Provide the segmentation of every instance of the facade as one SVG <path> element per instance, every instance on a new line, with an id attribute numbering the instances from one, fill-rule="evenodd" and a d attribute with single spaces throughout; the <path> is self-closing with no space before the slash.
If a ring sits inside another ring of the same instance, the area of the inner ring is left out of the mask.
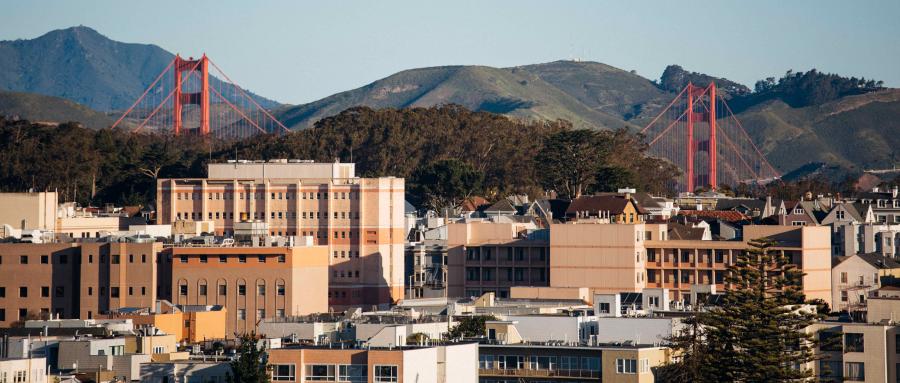
<path id="1" fill-rule="evenodd" d="M 41 357 L 39 358 L 20 358 L 0 359 L 0 382 L 4 383 L 11 382 L 48 383 L 48 377 L 45 370 L 47 365 L 46 358 Z"/>
<path id="2" fill-rule="evenodd" d="M 266 163 L 242 161 L 209 165 L 209 177 L 204 179 L 159 179 L 157 186 L 157 205 L 158 223 L 167 224 L 180 221 L 208 220 L 213 222 L 217 234 L 234 234 L 235 224 L 245 219 L 265 222 L 271 236 L 313 236 L 316 244 L 327 246 L 332 270 L 329 279 L 329 304 L 334 307 L 342 307 L 392 303 L 403 297 L 403 260 L 405 235 L 404 206 L 404 179 L 391 177 L 377 178 L 356 178 L 354 163 L 317 163 L 281 160 Z"/>
<path id="3" fill-rule="evenodd" d="M 886 258 L 878 254 L 859 254 L 839 259 L 832 269 L 832 311 L 864 312 L 866 308 L 867 296 L 881 288 L 881 278 L 886 277 L 900 277 L 900 263 L 890 258 Z"/>
<path id="4" fill-rule="evenodd" d="M 271 381 L 297 382 L 326 381 L 422 383 L 466 383 L 478 381 L 477 360 L 480 346 L 474 342 L 431 346 L 359 349 L 355 348 L 335 348 L 324 346 L 302 346 L 269 350 L 268 355 L 272 373 Z"/>
<path id="5" fill-rule="evenodd" d="M 442 297 L 447 295 L 447 253 L 446 240 L 427 240 L 411 243 L 406 246 L 405 264 L 406 290 L 405 298 L 425 298 Z"/>
<path id="6" fill-rule="evenodd" d="M 4 234 L 2 229 L 4 225 L 9 225 L 12 229 L 23 230 L 40 230 L 53 231 L 56 226 L 56 220 L 58 197 L 57 192 L 36 192 L 34 193 L 0 193 L 0 234 Z"/>
<path id="7" fill-rule="evenodd" d="M 194 360 L 177 360 L 173 361 L 169 361 L 146 363 L 140 365 L 140 381 L 151 383 L 187 383 L 192 382 L 215 383 L 224 383 L 228 381 L 227 378 L 231 373 L 231 368 L 229 362 L 200 361 Z"/>
<path id="8" fill-rule="evenodd" d="M 654 369 L 668 362 L 671 357 L 669 348 L 647 345 L 623 346 L 589 346 L 526 344 L 484 344 L 479 347 L 479 382 L 484 383 L 556 382 L 654 382 Z"/>
<path id="9" fill-rule="evenodd" d="M 327 246 L 295 246 L 291 247 L 176 247 L 172 249 L 172 301 L 178 305 L 218 305 L 225 308 L 227 315 L 225 326 L 226 334 L 255 332 L 257 323 L 264 318 L 294 316 L 328 311 L 328 300 L 329 255 Z"/>
<path id="10" fill-rule="evenodd" d="M 215 305 L 203 306 L 185 306 L 177 308 L 176 312 L 152 313 L 116 314 L 111 317 L 131 320 L 136 328 L 151 326 L 158 329 L 167 334 L 173 335 L 177 341 L 193 344 L 210 339 L 225 339 L 229 334 L 226 330 L 227 311 L 223 306 Z"/>
<path id="11" fill-rule="evenodd" d="M 160 243 L 63 243 L 45 244 L 8 243 L 0 245 L 0 306 L 0 326 L 7 326 L 16 321 L 46 317 L 93 319 L 96 315 L 124 307 L 151 307 L 158 297 L 157 292 L 164 278 L 158 271 L 161 247 Z"/>
<path id="12" fill-rule="evenodd" d="M 667 237 L 667 224 L 616 224 L 596 223 L 589 220 L 552 225 L 550 232 L 550 287 L 588 287 L 594 293 L 642 292 L 644 288 L 668 288 L 670 299 L 690 303 L 691 285 L 715 285 L 716 291 L 724 291 L 725 269 L 735 260 L 734 256 L 748 247 L 749 240 L 766 237 L 776 240 L 779 244 L 772 250 L 785 252 L 804 272 L 804 292 L 809 299 L 821 298 L 827 302 L 831 301 L 831 272 L 830 233 L 827 227 L 805 227 L 750 225 L 743 228 L 744 240 L 724 241 L 698 240 L 677 240 Z"/>
<path id="13" fill-rule="evenodd" d="M 539 234 L 546 230 L 534 232 L 534 223 L 502 223 L 487 221 L 470 221 L 448 224 L 447 256 L 448 282 L 448 297 L 479 296 L 488 292 L 495 292 L 499 298 L 508 298 L 512 286 L 548 286 L 550 281 L 549 265 L 551 260 L 549 252 L 548 241 Z"/>

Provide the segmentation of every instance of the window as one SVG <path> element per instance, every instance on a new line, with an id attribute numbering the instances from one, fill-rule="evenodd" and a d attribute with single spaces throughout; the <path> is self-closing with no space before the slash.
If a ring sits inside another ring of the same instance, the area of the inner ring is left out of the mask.
<path id="1" fill-rule="evenodd" d="M 865 376 L 864 363 L 860 362 L 846 362 L 844 368 L 844 377 L 846 380 L 861 381 L 865 381 Z"/>
<path id="2" fill-rule="evenodd" d="M 19 288 L 19 297 L 20 297 L 24 298 L 28 296 L 28 288 L 23 286 Z"/>
<path id="3" fill-rule="evenodd" d="M 200 258 L 200 263 L 207 263 L 208 261 L 208 259 L 206 255 L 201 255 Z"/>
<path id="4" fill-rule="evenodd" d="M 49 297 L 50 295 L 50 290 L 49 286 L 42 286 L 41 289 L 41 297 Z"/>
<path id="5" fill-rule="evenodd" d="M 220 255 L 219 258 L 219 263 L 227 263 L 227 256 L 223 255 Z"/>
<path id="6" fill-rule="evenodd" d="M 295 365 L 291 364 L 287 364 L 283 365 L 272 365 L 272 381 L 292 381 L 296 380 L 295 369 Z"/>
<path id="7" fill-rule="evenodd" d="M 49 264 L 49 259 L 48 255 L 41 255 L 41 264 Z"/>
<path id="8" fill-rule="evenodd" d="M 0 287 L 0 298 L 5 298 L 6 294 L 6 292 L 5 287 Z"/>
<path id="9" fill-rule="evenodd" d="M 257 320 L 264 319 L 265 317 L 265 310 L 263 309 L 257 309 L 256 314 L 256 318 Z"/>
<path id="10" fill-rule="evenodd" d="M 398 382 L 398 367 L 395 365 L 374 365 L 374 382 L 378 383 L 381 382 Z"/>
<path id="11" fill-rule="evenodd" d="M 119 296 L 120 290 L 119 292 L 119 287 L 111 287 L 110 290 L 110 296 L 113 298 L 118 298 Z"/>
<path id="12" fill-rule="evenodd" d="M 239 263 L 246 263 L 246 259 L 247 260 L 245 255 L 240 255 L 239 258 Z"/>
<path id="13" fill-rule="evenodd" d="M 180 255 L 180 263 L 187 263 L 188 261 L 187 257 L 186 255 L 182 255 L 181 257 Z"/>
<path id="14" fill-rule="evenodd" d="M 335 365 L 315 364 L 317 365 L 306 365 L 306 381 L 335 381 Z"/>
<path id="15" fill-rule="evenodd" d="M 366 382 L 368 378 L 367 369 L 368 371 L 367 365 L 339 365 L 338 374 L 338 381 L 347 382 L 358 383 Z"/>
<path id="16" fill-rule="evenodd" d="M 28 257 L 27 255 L 24 255 L 20 256 L 20 264 L 28 264 Z"/>
<path id="17" fill-rule="evenodd" d="M 223 296 L 227 295 L 227 289 L 226 285 L 222 284 L 224 285 L 219 285 L 218 288 L 219 295 Z"/>
<path id="18" fill-rule="evenodd" d="M 279 255 L 278 258 L 278 263 L 285 263 L 286 261 L 286 256 L 284 255 Z"/>
<path id="19" fill-rule="evenodd" d="M 277 288 L 276 286 L 277 291 L 277 295 L 282 296 L 286 295 L 285 294 L 285 285 L 283 284 L 277 284 Z"/>
<path id="20" fill-rule="evenodd" d="M 239 285 L 238 286 L 238 294 L 242 296 L 246 295 L 246 285 L 242 284 L 241 284 Z"/>
<path id="21" fill-rule="evenodd" d="M 610 312 L 610 303 L 601 303 L 603 302 L 599 303 L 599 313 L 605 314 L 609 314 Z"/>
<path id="22" fill-rule="evenodd" d="M 179 294 L 183 296 L 186 296 L 188 293 L 188 286 L 185 284 L 183 284 L 179 286 Z"/>
<path id="23" fill-rule="evenodd" d="M 59 298 L 65 297 L 65 295 L 64 286 L 56 286 L 54 292 L 56 297 Z"/>
<path id="24" fill-rule="evenodd" d="M 257 295 L 261 296 L 265 296 L 266 294 L 266 290 L 265 285 L 261 285 L 263 284 L 257 286 Z"/>
<path id="25" fill-rule="evenodd" d="M 864 338 L 863 334 L 859 333 L 845 333 L 845 352 L 864 352 Z"/>
<path id="26" fill-rule="evenodd" d="M 616 374 L 637 374 L 637 359 L 616 359 Z"/>
<path id="27" fill-rule="evenodd" d="M 493 369 L 494 367 L 494 355 L 479 355 L 479 369 Z"/>
<path id="28" fill-rule="evenodd" d="M 266 259 L 264 255 L 259 255 L 258 258 L 258 262 L 261 263 L 265 263 L 266 261 Z"/>
<path id="29" fill-rule="evenodd" d="M 246 310 L 244 309 L 238 309 L 237 312 L 237 319 L 240 320 L 246 320 Z"/>
<path id="30" fill-rule="evenodd" d="M 840 276 L 841 283 L 847 283 L 848 281 L 848 277 L 847 272 L 842 272 L 841 271 Z"/>
<path id="31" fill-rule="evenodd" d="M 284 318 L 285 314 L 285 313 L 284 309 L 276 309 L 276 317 L 279 318 Z"/>
<path id="32" fill-rule="evenodd" d="M 204 296 L 208 295 L 207 294 L 207 285 L 205 284 L 200 284 L 198 288 L 199 295 Z"/>
<path id="33" fill-rule="evenodd" d="M 845 219 L 844 218 L 844 212 L 843 210 L 840 210 L 836 211 L 836 219 L 841 220 Z"/>
<path id="34" fill-rule="evenodd" d="M 118 255 L 112 255 L 111 260 L 112 258 L 112 264 L 120 264 L 120 256 Z"/>

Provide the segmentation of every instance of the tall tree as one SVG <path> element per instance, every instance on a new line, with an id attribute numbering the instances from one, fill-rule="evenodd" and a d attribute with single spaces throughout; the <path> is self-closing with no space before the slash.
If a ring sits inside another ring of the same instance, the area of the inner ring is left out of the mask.
<path id="1" fill-rule="evenodd" d="M 542 186 L 546 189 L 555 191 L 562 196 L 573 198 L 579 197 L 590 187 L 595 184 L 597 175 L 600 171 L 610 150 L 612 142 L 609 132 L 600 132 L 582 129 L 576 130 L 563 130 L 548 137 L 544 146 L 535 158 L 536 166 L 539 170 L 539 176 Z"/>
<path id="2" fill-rule="evenodd" d="M 463 161 L 455 159 L 448 159 L 434 162 L 416 171 L 413 175 L 411 181 L 413 193 L 421 200 L 417 201 L 424 207 L 440 212 L 446 209 L 455 209 L 467 198 L 481 189 L 484 177 L 482 173 Z"/>
<path id="3" fill-rule="evenodd" d="M 696 318 L 699 329 L 699 338 L 704 340 L 702 346 L 695 347 L 690 343 L 673 343 L 682 359 L 671 368 L 692 379 L 675 381 L 772 382 L 802 382 L 814 380 L 813 371 L 804 366 L 818 359 L 814 351 L 818 342 L 817 336 L 804 330 L 818 318 L 816 313 L 802 309 L 805 299 L 802 290 L 802 272 L 780 251 L 771 249 L 776 243 L 768 239 L 751 240 L 748 249 L 737 256 L 734 264 L 729 267 L 726 282 L 730 285 L 721 305 L 697 314 Z M 702 359 L 705 363 L 691 363 Z"/>
<path id="4" fill-rule="evenodd" d="M 227 379 L 229 383 L 269 383 L 269 378 L 267 368 L 268 363 L 267 358 L 267 353 L 257 346 L 258 337 L 254 334 L 245 334 L 241 337 L 238 349 L 239 355 L 237 359 L 231 362 L 231 374 L 227 375 Z"/>

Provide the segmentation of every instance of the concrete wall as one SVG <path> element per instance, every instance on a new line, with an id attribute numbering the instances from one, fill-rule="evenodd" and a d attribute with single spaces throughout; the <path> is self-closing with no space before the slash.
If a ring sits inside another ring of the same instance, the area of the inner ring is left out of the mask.
<path id="1" fill-rule="evenodd" d="M 58 196 L 56 192 L 40 192 L 36 193 L 0 193 L 0 229 L 6 223 L 14 229 L 22 229 L 24 222 L 26 230 L 47 230 L 52 231 L 56 229 L 56 213 L 58 201 Z"/>
<path id="2" fill-rule="evenodd" d="M 402 382 L 430 383 L 438 383 L 437 375 L 438 355 L 437 347 L 408 350 L 402 352 L 403 363 Z"/>
<path id="3" fill-rule="evenodd" d="M 439 364 L 438 375 L 438 383 L 473 383 L 478 382 L 478 344 L 474 343 L 468 344 L 462 344 L 443 346 L 438 347 L 438 360 Z M 443 366 L 444 374 L 440 373 L 440 366 Z"/>
<path id="4" fill-rule="evenodd" d="M 16 378 L 16 374 L 24 372 L 25 376 L 24 382 L 35 383 L 48 383 L 48 377 L 45 372 L 47 363 L 45 358 L 24 358 L 22 359 L 0 359 L 0 382 L 19 382 Z"/>
<path id="5" fill-rule="evenodd" d="M 663 342 L 672 335 L 675 330 L 681 327 L 680 320 L 673 318 L 597 318 L 597 341 L 600 343 L 608 343 L 632 341 L 638 344 L 650 344 Z"/>
<path id="6" fill-rule="evenodd" d="M 224 362 L 220 363 L 211 362 L 189 361 L 181 362 L 153 363 L 140 364 L 140 382 L 161 383 L 165 381 L 171 383 L 204 382 L 226 382 L 226 376 L 231 373 L 231 368 L 229 364 Z"/>
<path id="7" fill-rule="evenodd" d="M 549 316 L 513 316 L 506 316 L 506 320 L 516 322 L 515 326 L 523 340 L 529 342 L 545 342 L 550 340 L 575 342 L 580 340 L 580 329 L 585 317 Z"/>
<path id="8" fill-rule="evenodd" d="M 550 230 L 550 287 L 588 287 L 595 293 L 639 292 L 645 286 L 646 276 L 644 271 L 646 254 L 643 244 L 644 224 L 601 224 L 595 223 L 573 224 L 552 224 Z"/>

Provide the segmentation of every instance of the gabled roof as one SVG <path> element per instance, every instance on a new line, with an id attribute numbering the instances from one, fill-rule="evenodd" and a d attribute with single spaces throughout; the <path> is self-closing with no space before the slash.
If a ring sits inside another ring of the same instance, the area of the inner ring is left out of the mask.
<path id="1" fill-rule="evenodd" d="M 866 262 L 872 266 L 877 269 L 895 269 L 900 268 L 900 264 L 896 261 L 889 257 L 886 257 L 878 253 L 866 253 L 862 254 L 858 254 L 842 258 L 837 264 L 840 264 L 854 257 L 857 257 L 862 260 Z"/>
<path id="2" fill-rule="evenodd" d="M 477 196 L 473 196 L 468 198 L 461 204 L 460 209 L 466 212 L 472 212 L 477 211 L 481 207 L 490 203 L 484 197 Z"/>
<path id="3" fill-rule="evenodd" d="M 671 240 L 702 240 L 705 229 L 701 227 L 693 227 L 678 223 L 670 223 L 668 226 L 668 238 Z"/>
<path id="4" fill-rule="evenodd" d="M 503 213 L 516 214 L 517 210 L 510 202 L 508 199 L 503 199 L 498 201 L 492 205 L 482 211 L 488 213 Z"/>
<path id="5" fill-rule="evenodd" d="M 580 212 L 585 212 L 596 213 L 600 211 L 609 212 L 612 214 L 622 214 L 624 210 L 631 200 L 627 199 L 622 196 L 604 195 L 596 196 L 582 196 L 572 201 L 569 205 L 565 213 L 567 215 L 574 215 Z"/>

